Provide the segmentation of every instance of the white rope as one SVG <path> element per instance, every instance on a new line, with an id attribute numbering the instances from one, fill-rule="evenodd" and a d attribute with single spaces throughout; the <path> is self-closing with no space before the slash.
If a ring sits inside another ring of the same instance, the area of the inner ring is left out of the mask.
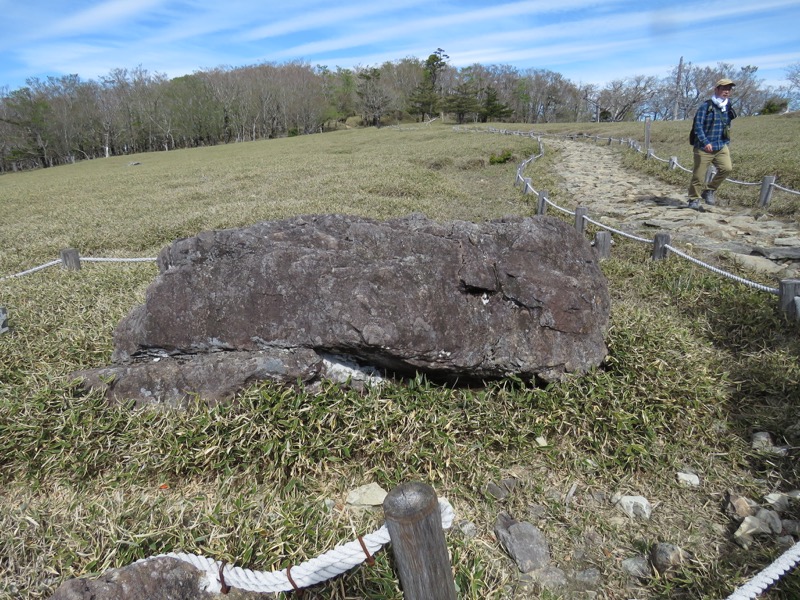
<path id="1" fill-rule="evenodd" d="M 726 600 L 751 600 L 759 596 L 769 587 L 800 562 L 800 542 L 797 542 L 770 565 L 763 570 L 753 578 L 749 582 L 735 590 Z"/>
<path id="2" fill-rule="evenodd" d="M 667 244 L 664 247 L 679 256 L 697 265 L 708 269 L 715 273 L 764 292 L 780 295 L 780 290 L 776 288 L 772 288 L 743 278 L 732 274 L 723 270 L 706 263 L 683 252 L 672 246 Z"/>
<path id="3" fill-rule="evenodd" d="M 56 260 L 40 265 L 19 273 L 6 276 L 0 278 L 0 280 L 4 280 L 19 277 L 33 273 L 38 271 L 61 263 L 61 259 L 56 259 Z"/>
<path id="4" fill-rule="evenodd" d="M 259 572 L 227 565 L 223 567 L 222 573 L 225 584 L 238 589 L 262 593 L 274 593 L 293 590 L 297 588 L 305 588 L 331 579 L 364 562 L 368 558 L 360 541 L 356 540 L 346 544 L 338 546 L 320 556 L 295 566 L 280 571 L 266 572 Z M 205 590 L 211 592 L 221 592 L 221 584 L 219 577 L 221 562 L 202 556 L 184 553 L 168 553 L 139 560 L 141 562 L 163 557 L 171 557 L 190 564 L 205 574 Z M 391 540 L 387 528 L 384 524 L 380 529 L 361 538 L 371 557 Z M 445 498 L 439 498 L 439 505 L 443 529 L 448 529 L 452 524 L 455 516 L 453 508 Z"/>
<path id="5" fill-rule="evenodd" d="M 153 262 L 158 259 L 154 257 L 145 257 L 143 258 L 81 258 L 80 260 L 83 262 L 146 262 Z"/>
<path id="6" fill-rule="evenodd" d="M 653 240 L 646 239 L 614 228 L 585 216 L 584 219 L 588 222 L 611 232 L 630 239 L 636 241 L 649 244 L 653 244 Z"/>
<path id="7" fill-rule="evenodd" d="M 797 195 L 800 195 L 800 191 L 795 190 L 784 187 L 774 183 L 771 186 L 782 191 Z"/>
<path id="8" fill-rule="evenodd" d="M 145 262 L 153 262 L 158 259 L 154 257 L 134 258 L 99 258 L 83 257 L 79 259 L 83 262 L 118 262 L 122 263 Z M 37 266 L 22 272 L 2 277 L 0 277 L 0 281 L 23 276 L 33 273 L 46 268 L 60 264 L 63 262 L 60 258 L 38 266 Z"/>

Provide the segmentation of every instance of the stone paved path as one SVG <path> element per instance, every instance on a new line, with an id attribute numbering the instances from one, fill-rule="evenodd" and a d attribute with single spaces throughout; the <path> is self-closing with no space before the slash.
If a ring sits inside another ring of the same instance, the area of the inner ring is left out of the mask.
<path id="1" fill-rule="evenodd" d="M 690 175 L 686 173 L 687 186 L 678 187 L 642 173 L 624 169 L 614 149 L 588 142 L 547 138 L 545 145 L 561 151 L 559 166 L 564 181 L 563 188 L 573 201 L 567 208 L 572 210 L 579 205 L 586 206 L 592 219 L 650 240 L 657 232 L 666 231 L 672 235 L 673 245 L 693 256 L 692 247 L 701 247 L 731 257 L 737 265 L 761 274 L 760 279 L 774 280 L 800 277 L 800 233 L 796 225 L 763 216 L 757 219 L 749 208 L 720 206 L 706 207 L 700 212 L 686 208 L 686 192 Z"/>

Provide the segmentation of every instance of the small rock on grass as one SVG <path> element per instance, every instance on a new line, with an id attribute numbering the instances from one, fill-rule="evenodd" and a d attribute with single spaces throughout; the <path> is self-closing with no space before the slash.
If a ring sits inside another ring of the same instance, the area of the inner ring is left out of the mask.
<path id="1" fill-rule="evenodd" d="M 373 482 L 350 491 L 347 497 L 346 503 L 351 506 L 358 507 L 372 507 L 381 506 L 388 493 L 377 484 Z"/>
<path id="2" fill-rule="evenodd" d="M 644 496 L 626 496 L 616 495 L 611 499 L 617 508 L 632 518 L 636 518 L 649 519 L 652 512 L 652 507 L 649 501 Z"/>

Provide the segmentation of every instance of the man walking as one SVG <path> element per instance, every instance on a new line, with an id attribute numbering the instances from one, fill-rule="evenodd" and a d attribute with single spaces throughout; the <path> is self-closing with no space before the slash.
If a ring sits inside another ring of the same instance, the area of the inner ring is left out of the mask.
<path id="1" fill-rule="evenodd" d="M 716 82 L 713 97 L 701 105 L 694 116 L 692 132 L 694 167 L 688 193 L 688 207 L 700 211 L 700 199 L 709 205 L 715 205 L 715 192 L 732 171 L 732 164 L 729 146 L 731 122 L 736 116 L 730 101 L 730 95 L 735 84 L 731 79 L 723 78 Z M 706 187 L 705 175 L 708 168 L 712 163 L 716 168 L 716 174 Z"/>

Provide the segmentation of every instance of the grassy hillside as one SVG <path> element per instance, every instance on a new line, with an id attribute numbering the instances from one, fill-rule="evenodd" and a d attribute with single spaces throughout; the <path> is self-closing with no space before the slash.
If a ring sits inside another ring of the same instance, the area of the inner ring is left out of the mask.
<path id="1" fill-rule="evenodd" d="M 721 598 L 780 553 L 774 541 L 757 542 L 747 553 L 731 542 L 732 523 L 720 508 L 727 489 L 760 500 L 766 493 L 800 488 L 797 460 L 753 453 L 749 441 L 753 431 L 769 431 L 780 443 L 800 444 L 800 327 L 778 314 L 774 297 L 746 289 L 677 260 L 649 262 L 646 250 L 621 239 L 603 266 L 613 297 L 608 363 L 582 379 L 540 389 L 512 379 L 479 389 L 444 389 L 422 379 L 360 394 L 332 386 L 319 394 L 264 385 L 250 388 L 235 404 L 180 413 L 109 407 L 97 396 L 78 393 L 69 373 L 110 362 L 112 329 L 142 298 L 157 269 L 152 263 L 88 264 L 78 273 L 55 268 L 0 282 L 0 305 L 9 308 L 11 331 L 0 336 L 0 598 L 44 598 L 66 578 L 96 573 L 162 552 L 185 550 L 259 570 L 280 569 L 313 557 L 380 524 L 381 517 L 338 510 L 349 490 L 373 481 L 388 489 L 410 479 L 428 482 L 454 505 L 458 519 L 474 522 L 478 536 L 447 535 L 461 599 L 531 597 L 517 588 L 518 572 L 492 537 L 499 510 L 540 526 L 550 543 L 554 563 L 566 570 L 596 567 L 602 572 L 602 591 L 610 598 Z M 538 149 L 534 139 L 452 131 L 450 127 L 360 130 L 184 151 L 113 158 L 0 178 L 0 277 L 53 260 L 63 247 L 74 247 L 84 256 L 151 257 L 176 237 L 298 214 L 340 212 L 383 218 L 418 211 L 436 219 L 479 220 L 536 211 L 512 185 L 517 162 Z M 737 160 L 741 179 L 758 180 L 755 153 L 761 147 L 764 169 L 787 162 L 781 182 L 800 190 L 797 152 L 768 153 L 771 141 L 781 149 L 797 143 L 799 120 L 774 117 L 737 121 Z M 375 566 L 354 571 L 305 595 L 312 598 L 402 598 L 387 552 L 379 555 Z M 619 563 L 660 541 L 677 544 L 696 557 L 674 578 L 657 578 L 631 591 Z M 657 506 L 650 522 L 626 521 L 601 496 L 616 493 L 644 495 Z M 654 126 L 654 146 L 658 156 L 686 153 L 686 123 Z M 539 189 L 556 189 L 558 154 L 552 151 L 525 171 Z M 643 138 L 643 124 L 536 127 Z M 519 484 L 509 499 L 500 503 L 484 492 L 487 483 L 514 476 Z M 800 596 L 800 578 L 796 572 L 765 597 L 790 599 Z M 701 475 L 700 489 L 677 486 L 675 472 L 689 468 Z M 506 150 L 514 156 L 507 164 L 489 164 Z M 544 506 L 544 518 L 532 517 L 531 506 Z M 651 168 L 629 154 L 632 166 Z"/>

